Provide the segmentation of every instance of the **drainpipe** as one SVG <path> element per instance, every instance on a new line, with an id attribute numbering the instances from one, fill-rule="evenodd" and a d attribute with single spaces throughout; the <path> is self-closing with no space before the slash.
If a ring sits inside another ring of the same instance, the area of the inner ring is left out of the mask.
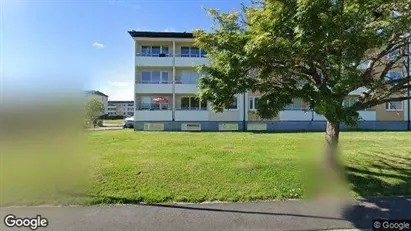
<path id="1" fill-rule="evenodd" d="M 173 67 L 172 80 L 172 100 L 173 104 L 172 109 L 172 121 L 175 121 L 175 97 L 176 99 L 175 90 L 175 82 L 176 76 L 175 63 L 175 41 L 173 41 L 173 54 L 172 63 Z"/>
<path id="2" fill-rule="evenodd" d="M 243 93 L 243 131 L 246 131 L 246 93 Z"/>
<path id="3" fill-rule="evenodd" d="M 408 105 L 408 126 L 407 124 L 408 130 L 411 130 L 410 116 L 410 99 L 411 101 L 410 96 L 410 80 L 407 85 L 408 87 L 407 86 L 408 93 L 407 91 L 408 99 L 407 103 Z M 407 46 L 407 78 L 410 78 L 410 44 L 411 40 L 409 37 L 408 41 L 409 39 Z"/>

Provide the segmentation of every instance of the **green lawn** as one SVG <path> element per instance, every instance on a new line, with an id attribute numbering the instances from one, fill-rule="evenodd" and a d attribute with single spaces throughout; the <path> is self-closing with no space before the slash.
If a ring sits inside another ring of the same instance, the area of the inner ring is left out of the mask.
<path id="1" fill-rule="evenodd" d="M 312 171 L 315 162 L 320 156 L 324 133 L 228 133 L 148 132 L 136 132 L 129 130 L 87 132 L 88 150 L 84 158 L 90 160 L 89 170 L 91 179 L 80 200 L 72 199 L 64 203 L 73 204 L 119 203 L 142 202 L 166 202 L 241 201 L 298 198 L 306 198 L 311 190 L 306 186 L 322 183 L 319 175 Z M 355 197 L 363 197 L 387 195 L 411 195 L 411 132 L 343 132 L 340 136 L 340 144 L 342 161 L 346 167 L 349 194 Z M 62 203 L 58 200 L 50 201 L 35 201 L 34 204 Z"/>
<path id="2" fill-rule="evenodd" d="M 118 119 L 114 120 L 103 120 L 103 125 L 111 124 L 118 125 L 122 125 L 124 121 L 124 119 Z"/>

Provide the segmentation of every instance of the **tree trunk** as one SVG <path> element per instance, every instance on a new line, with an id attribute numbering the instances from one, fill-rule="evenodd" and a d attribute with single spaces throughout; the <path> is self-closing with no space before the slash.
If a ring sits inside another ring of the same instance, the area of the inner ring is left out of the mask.
<path id="1" fill-rule="evenodd" d="M 339 122 L 333 122 L 327 121 L 326 133 L 325 140 L 325 151 L 324 155 L 325 159 L 325 167 L 329 170 L 335 171 L 339 170 L 338 152 L 339 132 L 340 132 L 339 127 Z"/>

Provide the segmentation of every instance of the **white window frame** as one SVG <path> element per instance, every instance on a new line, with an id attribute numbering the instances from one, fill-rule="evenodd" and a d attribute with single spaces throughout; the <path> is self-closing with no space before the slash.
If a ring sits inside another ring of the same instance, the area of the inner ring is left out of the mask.
<path id="1" fill-rule="evenodd" d="M 224 111 L 238 111 L 239 109 L 239 101 L 238 96 L 234 96 L 235 100 L 236 98 L 237 103 L 236 104 L 236 108 L 224 108 Z"/>
<path id="2" fill-rule="evenodd" d="M 171 83 L 170 79 L 170 75 L 169 71 L 148 70 L 144 70 L 140 72 L 140 80 L 139 82 L 143 84 L 170 84 Z M 160 79 L 158 83 L 153 83 L 153 79 L 152 78 L 153 74 L 152 73 L 155 72 L 160 72 Z M 149 72 L 150 74 L 150 81 L 147 83 L 144 81 L 143 80 L 143 72 Z M 163 73 L 168 73 L 167 76 L 167 82 L 163 82 L 162 77 L 163 79 Z"/>
<path id="3" fill-rule="evenodd" d="M 142 96 L 140 100 L 140 105 L 138 110 L 148 110 L 146 109 L 141 109 L 141 106 L 143 102 L 143 98 L 150 98 L 150 109 L 152 104 L 158 104 L 160 108 L 155 111 L 160 110 L 170 110 L 170 108 L 168 107 L 170 107 L 169 103 L 154 103 L 152 102 L 153 98 L 159 97 L 157 96 Z M 167 109 L 162 109 L 163 104 L 164 105 L 167 105 Z M 167 99 L 168 101 L 169 99 L 169 97 L 165 96 L 163 97 Z"/>
<path id="4" fill-rule="evenodd" d="M 170 46 L 168 45 L 141 45 L 140 48 L 140 52 L 141 50 L 140 54 L 141 56 L 152 57 L 160 57 L 160 55 L 158 56 L 153 56 L 152 52 L 152 48 L 155 47 L 160 47 L 160 53 L 158 54 L 165 54 L 166 57 L 170 56 L 170 48 L 169 50 Z M 141 51 L 143 51 L 143 47 L 148 47 L 150 48 L 150 52 L 146 55 Z M 164 53 L 163 50 L 164 47 L 167 47 L 168 51 L 168 53 Z"/>
<path id="5" fill-rule="evenodd" d="M 386 76 L 386 79 L 389 80 L 395 80 L 397 79 L 393 79 L 391 76 L 392 73 L 398 73 L 400 75 L 399 79 L 401 79 L 403 77 L 401 72 L 399 71 L 389 71 Z"/>
<path id="6" fill-rule="evenodd" d="M 248 108 L 249 106 L 249 111 L 255 111 L 257 110 L 256 105 L 256 99 L 258 99 L 262 97 L 260 96 L 249 96 L 249 101 L 248 101 L 249 103 Z M 250 101 L 252 101 L 252 105 L 251 106 Z M 251 107 L 252 106 L 254 107 Z"/>
<path id="7" fill-rule="evenodd" d="M 208 107 L 206 102 L 206 109 L 201 109 L 201 105 L 202 101 L 201 99 L 195 96 L 181 96 L 180 101 L 180 110 L 189 111 L 197 111 L 201 110 L 203 111 L 208 110 Z M 181 103 L 182 105 L 182 99 L 184 98 L 189 98 L 189 109 L 182 109 Z M 196 110 L 193 106 L 193 109 L 191 105 L 192 98 L 198 98 L 199 100 L 199 108 L 198 106 Z"/>
<path id="8" fill-rule="evenodd" d="M 207 56 L 207 51 L 204 57 L 202 55 L 202 51 L 204 51 L 203 49 L 193 46 L 181 46 L 180 49 L 180 57 L 184 57 L 189 58 L 187 57 L 202 58 L 206 58 Z M 189 49 L 189 51 L 188 56 L 182 56 L 181 48 L 185 47 L 183 48 L 188 47 Z M 198 56 L 192 56 L 191 52 L 192 48 L 195 48 L 199 50 L 199 52 Z"/>
<path id="9" fill-rule="evenodd" d="M 404 102 L 402 101 L 398 101 L 394 102 L 387 102 L 385 105 L 385 111 L 403 111 L 404 109 Z M 396 103 L 399 102 L 401 103 L 401 107 L 400 109 L 392 107 L 391 108 L 391 103 Z"/>

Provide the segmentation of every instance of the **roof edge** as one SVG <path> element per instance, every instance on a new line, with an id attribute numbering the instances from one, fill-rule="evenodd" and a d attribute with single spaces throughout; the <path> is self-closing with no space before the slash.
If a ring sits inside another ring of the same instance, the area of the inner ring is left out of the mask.
<path id="1" fill-rule="evenodd" d="M 194 38 L 193 33 L 189 32 L 163 32 L 145 31 L 138 31 L 132 30 L 127 32 L 134 38 L 138 37 L 155 38 L 189 38 L 193 39 Z"/>

